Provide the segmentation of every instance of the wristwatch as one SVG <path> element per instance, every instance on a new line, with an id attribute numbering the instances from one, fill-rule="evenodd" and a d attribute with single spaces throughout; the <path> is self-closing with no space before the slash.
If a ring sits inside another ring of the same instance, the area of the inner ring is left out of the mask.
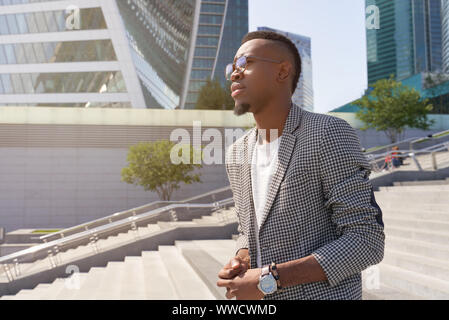
<path id="1" fill-rule="evenodd" d="M 277 291 L 277 284 L 276 280 L 270 271 L 270 265 L 267 265 L 262 268 L 261 276 L 260 274 L 259 282 L 257 286 L 260 291 L 266 295 L 267 294 L 271 294 Z"/>

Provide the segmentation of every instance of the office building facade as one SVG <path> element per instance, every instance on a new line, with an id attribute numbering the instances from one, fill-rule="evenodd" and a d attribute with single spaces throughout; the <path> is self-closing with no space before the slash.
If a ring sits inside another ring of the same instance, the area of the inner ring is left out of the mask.
<path id="1" fill-rule="evenodd" d="M 285 36 L 291 40 L 296 46 L 298 50 L 301 57 L 302 63 L 302 70 L 300 78 L 296 89 L 292 97 L 292 101 L 299 106 L 308 111 L 313 112 L 313 100 L 314 96 L 313 89 L 313 80 L 311 50 L 311 39 L 308 37 L 266 27 L 258 27 L 258 30 L 265 31 L 271 31 L 276 32 Z"/>
<path id="2" fill-rule="evenodd" d="M 193 104 L 195 97 L 188 97 L 194 81 L 206 74 L 211 78 L 220 58 L 220 46 L 228 11 L 231 18 L 234 14 L 233 7 L 246 10 L 241 19 L 246 21 L 241 30 L 246 33 L 247 29 L 247 0 L 216 0 L 212 1 L 192 0 L 34 0 L 0 0 L 0 106 L 102 107 L 183 109 L 187 101 Z M 233 55 L 222 60 L 232 60 Z"/>
<path id="3" fill-rule="evenodd" d="M 376 5 L 379 10 L 379 17 L 380 22 L 379 29 L 367 28 L 366 32 L 367 44 L 368 81 L 369 85 L 380 79 L 388 78 L 392 73 L 398 81 L 422 72 L 440 72 L 443 66 L 442 57 L 442 31 L 441 0 L 403 0 L 399 1 L 379 0 L 366 0 L 366 6 Z M 374 14 L 370 12 L 366 16 Z"/>
<path id="4" fill-rule="evenodd" d="M 212 80 L 217 79 L 223 86 L 230 85 L 226 82 L 224 70 L 227 64 L 232 62 L 236 52 L 240 46 L 242 38 L 248 31 L 248 0 L 222 0 L 218 1 L 202 1 L 199 14 L 199 20 L 195 43 L 194 54 L 188 85 L 186 87 L 187 92 L 184 107 L 186 109 L 194 109 L 201 89 L 206 83 L 208 79 Z"/>

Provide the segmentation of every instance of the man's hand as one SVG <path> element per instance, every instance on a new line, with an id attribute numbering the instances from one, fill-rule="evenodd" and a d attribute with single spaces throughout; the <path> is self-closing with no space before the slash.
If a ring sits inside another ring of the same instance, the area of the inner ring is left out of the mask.
<path id="1" fill-rule="evenodd" d="M 231 279 L 221 279 L 217 282 L 217 286 L 222 287 L 226 287 L 228 290 L 226 294 L 226 298 L 230 299 L 235 296 L 237 300 L 260 300 L 265 296 L 257 287 L 261 273 L 261 268 L 256 269 L 250 269 L 245 272 L 240 273 L 235 278 Z"/>

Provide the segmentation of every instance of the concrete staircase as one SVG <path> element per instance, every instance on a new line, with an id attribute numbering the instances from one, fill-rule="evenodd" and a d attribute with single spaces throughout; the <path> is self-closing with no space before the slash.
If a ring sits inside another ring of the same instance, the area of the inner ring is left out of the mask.
<path id="1" fill-rule="evenodd" d="M 31 263 L 20 263 L 19 268 L 20 274 L 16 275 L 14 268 L 10 272 L 15 276 L 13 281 L 9 281 L 4 271 L 0 272 L 0 295 L 14 294 L 23 289 L 33 291 L 36 286 L 46 287 L 48 283 L 56 282 L 60 284 L 56 278 L 65 278 L 69 273 L 66 267 L 76 267 L 83 274 L 90 275 L 86 281 L 92 277 L 90 270 L 98 274 L 97 281 L 104 283 L 99 280 L 103 275 L 100 269 L 107 266 L 106 270 L 111 270 L 117 267 L 127 256 L 140 256 L 143 251 L 157 250 L 161 245 L 173 245 L 175 240 L 208 239 L 224 239 L 229 238 L 237 231 L 237 219 L 234 209 L 232 208 L 227 210 L 223 209 L 212 213 L 212 215 L 188 221 L 173 222 L 163 221 L 123 233 L 103 239 L 99 239 L 96 243 L 83 245 L 60 253 L 56 256 L 35 261 Z M 114 290 L 110 290 L 111 297 L 115 297 Z M 106 280 L 105 286 L 110 285 L 110 281 Z M 132 262 L 127 262 L 127 265 L 133 265 Z M 135 269 L 141 267 L 134 265 Z"/>
<path id="2" fill-rule="evenodd" d="M 380 288 L 365 288 L 368 282 L 364 281 L 364 295 L 366 299 L 449 299 L 449 179 L 447 180 L 429 181 L 426 185 L 424 181 L 404 183 L 391 187 L 380 187 L 380 191 L 375 193 L 376 199 L 383 212 L 386 238 L 385 253 L 383 261 L 379 264 L 364 271 L 365 278 L 371 278 L 375 272 L 379 272 Z"/>
<path id="3" fill-rule="evenodd" d="M 54 278 L 50 281 L 4 296 L 0 299 L 177 299 L 185 300 L 224 299 L 225 289 L 216 287 L 217 273 L 235 253 L 235 238 L 227 240 L 211 240 L 204 237 L 202 226 L 222 225 L 226 219 L 237 220 L 232 209 L 188 222 L 159 222 L 153 231 L 139 229 L 140 234 L 157 233 L 174 228 L 182 229 L 195 227 L 195 237 L 208 240 L 177 240 L 172 245 L 160 244 L 151 249 L 144 249 L 135 254 L 131 254 L 125 249 L 121 261 L 109 260 L 102 266 L 91 267 L 67 278 Z M 386 241 L 385 254 L 382 262 L 363 271 L 363 300 L 426 299 L 449 299 L 449 184 L 434 183 L 426 185 L 412 183 L 391 187 L 382 187 L 375 194 L 377 202 L 382 209 L 385 226 Z M 137 241 L 132 239 L 136 235 L 126 234 L 130 241 Z M 176 239 L 183 233 L 178 233 Z M 103 245 L 99 243 L 100 250 Z"/>
<path id="4" fill-rule="evenodd" d="M 210 240 L 176 241 L 174 246 L 159 246 L 157 251 L 143 251 L 140 256 L 126 256 L 123 262 L 110 262 L 104 267 L 92 267 L 89 272 L 76 274 L 66 279 L 61 278 L 55 279 L 51 284 L 40 284 L 32 290 L 22 290 L 15 295 L 4 295 L 0 300 L 126 300 L 130 299 L 139 300 L 145 299 L 206 300 L 225 299 L 225 289 L 216 287 L 217 276 L 219 271 L 235 252 L 235 240 Z"/>

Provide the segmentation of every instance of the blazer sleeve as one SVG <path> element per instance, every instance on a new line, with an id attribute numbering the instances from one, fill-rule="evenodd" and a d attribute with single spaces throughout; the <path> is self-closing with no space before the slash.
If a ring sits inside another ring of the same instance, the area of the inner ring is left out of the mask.
<path id="1" fill-rule="evenodd" d="M 247 235 L 243 232 L 243 230 L 241 226 L 241 215 L 239 205 L 239 203 L 235 197 L 235 193 L 234 192 L 232 175 L 230 173 L 229 165 L 230 161 L 229 158 L 226 158 L 225 166 L 228 177 L 233 195 L 235 206 L 235 210 L 239 221 L 237 230 L 238 234 L 238 237 L 236 243 L 235 255 L 237 255 L 238 251 L 241 249 L 247 249 L 249 248 L 248 243 L 248 239 Z M 231 151 L 227 151 L 227 155 L 231 155 Z M 232 150 L 231 148 L 228 150 Z"/>
<path id="2" fill-rule="evenodd" d="M 332 287 L 348 277 L 382 261 L 384 253 L 384 227 L 382 219 L 382 211 L 375 201 L 373 187 L 368 178 L 371 172 L 369 164 L 361 151 L 360 141 L 354 129 L 345 121 L 334 116 L 323 134 L 320 147 L 320 173 L 326 208 L 329 209 L 331 220 L 335 226 L 339 238 L 315 250 L 312 254 L 321 266 L 327 276 L 328 284 Z"/>

